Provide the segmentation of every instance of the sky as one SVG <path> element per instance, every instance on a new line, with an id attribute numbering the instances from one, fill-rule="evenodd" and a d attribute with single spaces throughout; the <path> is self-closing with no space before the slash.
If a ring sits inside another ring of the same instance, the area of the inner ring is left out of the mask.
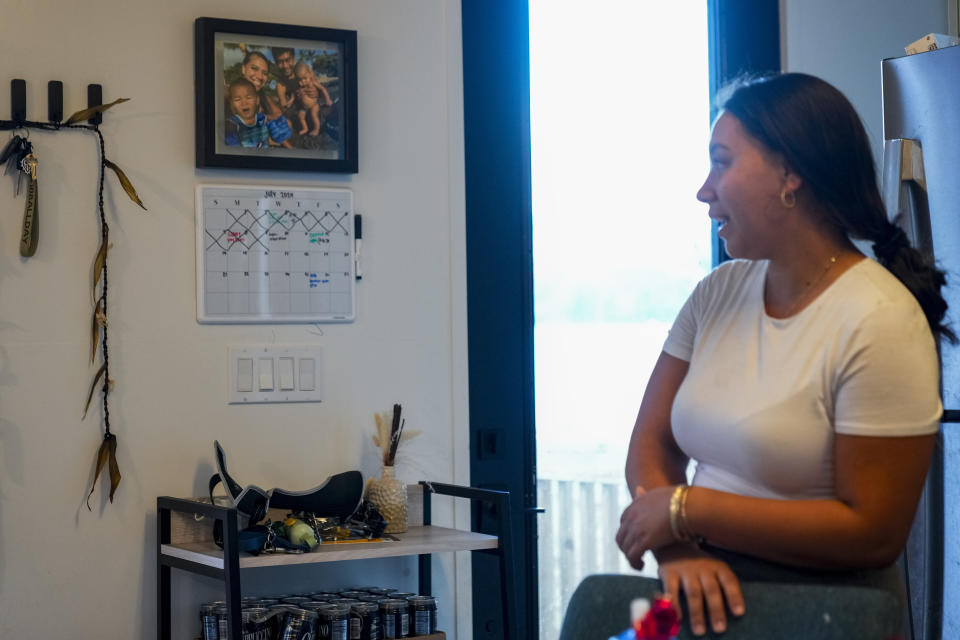
<path id="1" fill-rule="evenodd" d="M 648 376 L 673 317 L 710 265 L 710 227 L 706 206 L 694 197 L 708 170 L 709 111 L 706 9 L 694 12 L 688 2 L 658 3 L 597 0 L 584 12 L 582 2 L 569 0 L 530 0 L 531 83 L 531 125 L 535 298 L 535 351 L 539 472 L 578 468 L 562 451 L 576 454 L 586 428 L 596 446 L 619 458 L 620 475 L 625 444 Z"/>

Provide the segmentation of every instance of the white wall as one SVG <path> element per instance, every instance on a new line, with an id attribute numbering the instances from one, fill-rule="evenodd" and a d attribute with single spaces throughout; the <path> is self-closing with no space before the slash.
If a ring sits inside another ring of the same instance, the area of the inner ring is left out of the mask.
<path id="1" fill-rule="evenodd" d="M 875 160 L 879 163 L 882 157 L 881 59 L 906 55 L 903 47 L 930 32 L 947 33 L 947 0 L 780 0 L 782 65 L 785 71 L 811 73 L 833 84 L 847 96 L 859 113 L 873 144 Z"/>
<path id="2" fill-rule="evenodd" d="M 409 427 L 424 430 L 401 457 L 399 476 L 467 483 L 465 270 L 459 3 L 453 0 L 292 0 L 270 3 L 234 0 L 148 2 L 135 0 L 68 3 L 57 0 L 8 0 L 0 27 L 0 54 L 7 79 L 26 78 L 30 120 L 46 119 L 46 81 L 63 80 L 67 114 L 86 106 L 86 83 L 102 83 L 105 99 L 132 98 L 104 116 L 107 155 L 127 171 L 150 212 L 131 205 L 111 176 L 105 193 L 112 240 L 110 271 L 111 419 L 123 478 L 113 505 L 99 486 L 88 511 L 84 503 L 101 434 L 97 404 L 83 423 L 79 419 L 94 368 L 89 365 L 90 269 L 99 234 L 96 206 L 97 148 L 94 136 L 82 132 L 30 133 L 40 160 L 40 245 L 36 257 L 21 260 L 17 250 L 23 195 L 15 199 L 12 179 L 0 176 L 0 474 L 0 638 L 151 638 L 155 632 L 155 497 L 202 495 L 212 468 L 212 441 L 222 441 L 237 479 L 267 487 L 306 488 L 343 469 L 379 470 L 371 440 L 373 413 L 402 402 Z M 194 169 L 193 20 L 200 15 L 358 30 L 360 173 L 348 176 Z M 358 320 L 350 325 L 199 326 L 195 319 L 194 187 L 205 182 L 348 187 L 364 217 L 364 279 L 358 286 Z M 319 345 L 325 349 L 327 399 L 323 404 L 243 406 L 226 405 L 227 345 L 274 343 Z M 244 585 L 255 593 L 378 582 L 415 589 L 414 559 L 339 564 L 320 577 L 311 572 L 244 574 Z M 174 571 L 175 637 L 193 637 L 198 601 L 215 597 L 215 582 Z M 455 584 L 465 585 L 467 566 L 463 555 L 436 563 L 434 582 L 441 604 L 441 626 L 452 632 L 468 628 L 467 613 L 454 620 Z M 437 523 L 469 524 L 466 512 L 441 505 Z M 0 90 L 0 118 L 9 117 L 9 92 Z"/>

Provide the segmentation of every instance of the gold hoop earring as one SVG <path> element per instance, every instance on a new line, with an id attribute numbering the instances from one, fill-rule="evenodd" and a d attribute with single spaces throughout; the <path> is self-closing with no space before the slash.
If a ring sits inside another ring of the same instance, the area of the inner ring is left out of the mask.
<path id="1" fill-rule="evenodd" d="M 790 209 L 794 208 L 796 204 L 796 196 L 795 192 L 788 191 L 784 188 L 781 192 L 780 197 L 781 202 L 784 207 Z"/>

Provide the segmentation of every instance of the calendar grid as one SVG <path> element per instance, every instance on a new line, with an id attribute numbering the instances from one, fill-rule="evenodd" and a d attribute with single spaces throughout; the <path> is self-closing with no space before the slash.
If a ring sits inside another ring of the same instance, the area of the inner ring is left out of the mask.
<path id="1" fill-rule="evenodd" d="M 217 323 L 347 322 L 355 318 L 355 277 L 352 194 L 349 190 L 287 187 L 243 187 L 224 185 L 200 185 L 197 189 L 198 321 Z"/>

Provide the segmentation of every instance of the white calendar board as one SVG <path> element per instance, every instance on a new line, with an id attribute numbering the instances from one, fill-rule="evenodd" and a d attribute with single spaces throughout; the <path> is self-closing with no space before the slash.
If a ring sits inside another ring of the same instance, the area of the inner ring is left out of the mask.
<path id="1" fill-rule="evenodd" d="M 343 189 L 262 186 L 198 185 L 196 192 L 197 277 L 197 319 L 204 323 L 240 323 L 351 322 L 355 316 L 354 222 L 351 191 Z"/>

